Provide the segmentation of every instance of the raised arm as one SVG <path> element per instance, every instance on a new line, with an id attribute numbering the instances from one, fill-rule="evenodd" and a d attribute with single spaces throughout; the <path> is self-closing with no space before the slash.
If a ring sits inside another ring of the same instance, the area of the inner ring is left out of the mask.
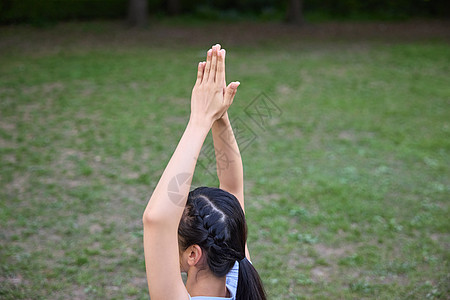
<path id="1" fill-rule="evenodd" d="M 143 215 L 144 233 L 144 249 L 148 283 L 151 300 L 166 299 L 188 299 L 188 294 L 185 288 L 180 275 L 180 267 L 177 229 L 186 203 L 197 159 L 203 143 L 214 121 L 221 117 L 232 103 L 233 98 L 227 97 L 223 92 L 224 68 L 224 53 L 219 51 L 219 47 L 213 47 L 212 51 L 208 51 L 208 62 L 199 64 L 198 69 L 197 80 L 193 89 L 191 99 L 191 113 L 189 122 L 179 143 L 160 179 L 148 203 Z M 236 89 L 238 84 L 233 82 L 230 87 Z"/>
<path id="2" fill-rule="evenodd" d="M 237 142 L 232 129 L 227 111 L 224 116 L 215 122 L 212 127 L 213 138 L 216 155 L 217 174 L 219 178 L 220 188 L 236 196 L 240 203 L 245 213 L 244 204 L 244 193 L 243 170 L 243 165 Z M 247 242 L 245 246 L 246 259 L 251 260 Z"/>
<path id="3" fill-rule="evenodd" d="M 229 192 L 236 196 L 240 202 L 242 208 L 244 211 L 244 193 L 243 170 L 243 166 L 239 148 L 234 135 L 228 115 L 228 112 L 224 112 L 226 113 L 212 125 L 212 133 L 216 158 L 216 167 L 220 185 L 220 188 Z M 223 82 L 224 94 L 229 93 L 233 93 L 229 97 L 234 97 L 237 89 L 230 89 L 226 87 L 225 78 L 224 75 Z M 224 61 L 225 59 L 225 50 L 222 50 L 224 54 Z M 221 45 L 215 45 L 219 47 Z"/>
<path id="4" fill-rule="evenodd" d="M 221 189 L 225 190 L 236 196 L 240 203 L 243 210 L 245 211 L 244 206 L 244 192 L 243 169 L 242 160 L 237 142 L 227 113 L 225 115 L 214 123 L 212 127 L 212 132 L 214 145 L 216 156 L 216 161 L 217 173 Z"/>
<path id="5" fill-rule="evenodd" d="M 236 196 L 239 201 L 244 212 L 245 212 L 244 197 L 243 163 L 238 145 L 229 119 L 228 112 L 224 112 L 226 113 L 212 125 L 212 133 L 216 158 L 216 167 L 219 180 L 220 188 Z M 225 77 L 223 83 L 224 89 L 224 93 L 234 93 L 228 97 L 234 97 L 237 89 L 229 89 L 225 87 Z M 250 256 L 247 244 L 245 245 L 246 256 L 250 261 Z"/>

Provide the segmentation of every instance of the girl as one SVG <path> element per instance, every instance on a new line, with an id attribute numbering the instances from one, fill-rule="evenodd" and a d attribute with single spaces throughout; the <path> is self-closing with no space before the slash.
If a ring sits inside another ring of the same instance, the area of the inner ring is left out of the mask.
<path id="1" fill-rule="evenodd" d="M 246 243 L 247 235 L 247 228 L 244 215 L 243 170 L 241 156 L 228 117 L 227 110 L 234 98 L 239 82 L 233 82 L 226 86 L 225 81 L 225 51 L 217 44 L 208 51 L 206 62 L 199 63 L 197 77 L 191 96 L 191 110 L 189 122 L 181 139 L 151 197 L 143 215 L 145 261 L 150 296 L 152 300 L 167 299 L 171 300 L 206 299 L 267 299 L 258 274 L 251 263 Z M 220 188 L 201 187 L 189 192 L 194 169 L 203 143 L 210 129 L 212 130 Z M 182 281 L 180 270 L 187 273 L 186 286 Z M 216 156 L 226 157 L 226 166 L 222 165 L 222 160 Z"/>

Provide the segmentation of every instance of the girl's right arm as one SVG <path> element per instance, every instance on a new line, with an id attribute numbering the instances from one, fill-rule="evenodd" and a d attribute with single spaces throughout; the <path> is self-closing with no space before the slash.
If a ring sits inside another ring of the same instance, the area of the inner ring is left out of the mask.
<path id="1" fill-rule="evenodd" d="M 238 199 L 243 210 L 245 213 L 244 204 L 244 192 L 243 169 L 243 164 L 239 149 L 227 112 L 226 112 L 223 117 L 214 122 L 212 128 L 212 132 L 216 157 L 216 163 L 218 178 L 219 178 L 220 188 L 234 195 Z M 247 259 L 251 261 L 247 243 L 245 244 L 245 254 Z"/>
<path id="2" fill-rule="evenodd" d="M 215 151 L 217 172 L 220 184 L 220 188 L 234 195 L 239 201 L 243 210 L 244 210 L 244 193 L 243 170 L 242 161 L 238 145 L 235 138 L 227 112 L 225 112 L 223 116 L 214 122 L 212 126 L 212 133 Z M 230 95 L 224 95 L 233 98 L 237 90 L 226 88 L 225 73 L 225 59 L 226 53 L 223 49 L 223 64 L 224 70 L 223 83 L 224 93 L 233 93 Z M 220 44 L 215 45 L 220 49 Z"/>
<path id="3" fill-rule="evenodd" d="M 219 177 L 220 188 L 234 195 L 238 199 L 243 210 L 245 213 L 244 196 L 243 163 L 237 142 L 228 116 L 228 112 L 224 112 L 226 113 L 219 119 L 214 122 L 212 126 L 212 133 L 216 158 L 216 164 L 218 179 Z M 237 89 L 227 89 L 224 91 L 234 93 L 228 96 L 234 98 Z M 245 249 L 246 253 L 246 257 L 250 260 L 249 252 L 246 244 Z M 225 52 L 223 58 L 225 61 Z"/>
<path id="4" fill-rule="evenodd" d="M 217 174 L 220 182 L 220 188 L 234 195 L 239 201 L 243 210 L 244 210 L 244 192 L 243 169 L 242 160 L 239 149 L 230 121 L 227 113 L 225 113 L 223 117 L 213 123 L 212 132 L 216 157 Z"/>

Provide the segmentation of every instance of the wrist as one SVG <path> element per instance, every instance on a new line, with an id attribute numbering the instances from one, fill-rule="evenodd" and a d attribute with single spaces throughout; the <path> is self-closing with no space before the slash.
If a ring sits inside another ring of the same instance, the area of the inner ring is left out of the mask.
<path id="1" fill-rule="evenodd" d="M 218 127 L 216 126 L 223 127 L 228 126 L 230 123 L 229 119 L 228 114 L 226 111 L 223 116 L 215 121 L 213 124 L 214 127 Z"/>
<path id="2" fill-rule="evenodd" d="M 190 118 L 187 126 L 201 132 L 204 131 L 209 132 L 210 128 L 211 129 L 213 122 L 212 120 L 204 119 L 193 118 L 192 115 Z"/>

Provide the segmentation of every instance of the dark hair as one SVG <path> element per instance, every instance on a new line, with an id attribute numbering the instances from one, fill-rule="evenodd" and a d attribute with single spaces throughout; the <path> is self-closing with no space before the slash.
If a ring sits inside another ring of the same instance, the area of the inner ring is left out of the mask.
<path id="1" fill-rule="evenodd" d="M 219 188 L 199 187 L 189 193 L 187 203 L 180 222 L 178 230 L 180 248 L 181 247 L 183 251 L 192 245 L 196 245 L 200 246 L 206 256 L 206 260 L 209 268 L 213 274 L 219 277 L 225 276 L 232 268 L 237 260 L 239 263 L 239 270 L 236 300 L 266 300 L 266 295 L 261 280 L 256 270 L 253 266 L 245 257 L 245 247 L 247 236 L 247 227 L 244 213 L 237 198 L 233 195 Z"/>

